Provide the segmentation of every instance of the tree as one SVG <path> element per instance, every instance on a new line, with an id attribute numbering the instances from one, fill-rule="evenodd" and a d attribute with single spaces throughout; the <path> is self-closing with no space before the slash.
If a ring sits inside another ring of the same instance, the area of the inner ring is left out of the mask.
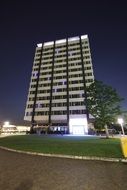
<path id="1" fill-rule="evenodd" d="M 89 112 L 95 119 L 95 127 L 102 128 L 100 129 L 105 128 L 106 132 L 106 136 L 109 137 L 107 126 L 109 123 L 114 122 L 116 116 L 121 114 L 120 103 L 120 102 L 124 99 L 120 98 L 115 89 L 112 88 L 112 87 L 105 84 L 101 81 L 99 81 L 95 80 L 90 86 L 88 86 L 86 90 L 87 94 L 87 108 Z"/>
<path id="2" fill-rule="evenodd" d="M 124 110 L 122 114 L 123 119 L 125 124 L 127 124 L 127 111 Z"/>

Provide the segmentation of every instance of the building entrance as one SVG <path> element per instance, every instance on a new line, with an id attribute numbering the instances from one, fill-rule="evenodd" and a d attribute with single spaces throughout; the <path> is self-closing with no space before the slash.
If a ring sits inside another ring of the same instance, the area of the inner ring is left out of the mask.
<path id="1" fill-rule="evenodd" d="M 73 125 L 72 128 L 72 134 L 75 135 L 84 135 L 84 126 L 80 125 Z"/>
<path id="2" fill-rule="evenodd" d="M 69 130 L 70 134 L 77 135 L 81 135 L 88 134 L 88 128 L 87 119 L 85 118 L 70 118 L 69 125 Z"/>

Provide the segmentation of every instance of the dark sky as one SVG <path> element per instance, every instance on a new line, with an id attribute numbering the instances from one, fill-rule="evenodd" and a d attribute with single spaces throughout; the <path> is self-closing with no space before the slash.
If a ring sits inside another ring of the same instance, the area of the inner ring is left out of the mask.
<path id="1" fill-rule="evenodd" d="M 110 1 L 95 0 L 91 1 L 90 0 L 78 1 L 60 1 L 51 0 L 53 1 L 33 0 L 29 1 L 25 0 L 20 1 L 14 0 L 3 0 L 0 4 L 0 122 L 7 120 L 14 124 L 19 123 L 19 124 L 23 123 L 23 119 L 31 73 L 35 48 L 37 43 L 43 42 L 86 34 L 89 35 L 95 78 L 103 81 L 103 82 L 116 88 L 121 97 L 126 98 L 122 105 L 127 111 L 127 87 L 126 83 L 127 79 L 127 7 L 125 1 L 110 0 Z"/>

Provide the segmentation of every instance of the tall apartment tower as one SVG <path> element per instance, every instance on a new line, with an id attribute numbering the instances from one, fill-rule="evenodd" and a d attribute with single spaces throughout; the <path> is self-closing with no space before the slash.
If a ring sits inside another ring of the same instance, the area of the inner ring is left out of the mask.
<path id="1" fill-rule="evenodd" d="M 30 84 L 28 96 L 25 113 L 24 120 L 30 121 L 33 127 L 37 125 L 40 126 L 49 126 L 52 131 L 58 130 L 63 130 L 67 133 L 74 134 L 87 134 L 88 130 L 88 122 L 89 114 L 87 109 L 86 98 L 87 100 L 86 91 L 86 86 L 89 86 L 94 80 L 93 70 L 90 49 L 88 36 L 86 35 L 79 36 L 38 44 L 36 48 L 35 53 Z"/>

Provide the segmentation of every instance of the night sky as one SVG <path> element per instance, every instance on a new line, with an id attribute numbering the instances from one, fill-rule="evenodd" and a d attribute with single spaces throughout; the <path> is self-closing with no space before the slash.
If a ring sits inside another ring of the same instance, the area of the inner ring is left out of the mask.
<path id="1" fill-rule="evenodd" d="M 35 49 L 37 43 L 49 41 L 86 34 L 88 34 L 90 42 L 95 78 L 117 89 L 117 91 L 121 97 L 125 98 L 125 100 L 122 104 L 123 109 L 127 110 L 127 42 L 127 7 L 124 1 L 111 0 L 109 1 L 96 0 L 90 1 L 91 0 L 77 1 L 60 1 L 51 0 L 53 1 L 33 0 L 29 1 L 25 0 L 20 1 L 14 0 L 10 1 L 6 0 L 0 2 L 0 122 L 7 120 L 11 121 L 12 124 L 23 124 L 23 120 L 29 85 Z"/>

